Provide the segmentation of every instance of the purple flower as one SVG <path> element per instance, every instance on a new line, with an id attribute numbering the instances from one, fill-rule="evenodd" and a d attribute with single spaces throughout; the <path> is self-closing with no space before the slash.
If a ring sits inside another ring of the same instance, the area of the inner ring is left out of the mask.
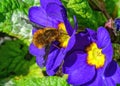
<path id="1" fill-rule="evenodd" d="M 41 48 L 36 47 L 32 42 L 30 45 L 29 50 L 32 55 L 36 56 L 36 61 L 39 66 L 42 67 L 45 65 L 46 66 L 46 70 L 48 75 L 54 75 L 57 71 L 64 58 L 65 54 L 63 54 L 64 49 L 66 48 L 67 44 L 66 42 L 68 42 L 70 37 L 73 33 L 73 30 L 67 18 L 66 11 L 61 2 L 59 1 L 61 0 L 40 0 L 41 5 L 40 7 L 38 6 L 34 6 L 29 9 L 29 17 L 30 21 L 35 23 L 46 28 L 49 27 L 56 29 L 62 29 L 67 34 L 68 34 L 64 39 L 64 36 L 61 36 L 60 41 L 61 42 L 56 41 L 52 42 L 50 46 L 49 54 L 48 55 L 47 60 L 46 62 L 44 58 L 46 51 L 45 47 Z M 35 27 L 33 30 L 33 36 L 35 32 L 38 31 Z"/>
<path id="2" fill-rule="evenodd" d="M 120 18 L 116 18 L 114 21 L 115 26 L 118 32 L 120 29 Z"/>
<path id="3" fill-rule="evenodd" d="M 95 31 L 88 29 L 86 29 L 86 31 L 80 33 L 72 36 L 69 41 L 68 46 L 70 46 L 70 50 L 67 53 L 64 60 L 63 68 L 63 72 L 67 74 L 68 74 L 68 80 L 67 80 L 69 84 L 71 84 L 75 86 L 109 86 L 114 86 L 117 84 L 115 83 L 120 83 L 120 69 L 115 61 L 112 60 L 113 52 L 111 41 L 109 35 L 109 34 L 105 28 L 103 27 L 99 27 L 96 33 Z"/>

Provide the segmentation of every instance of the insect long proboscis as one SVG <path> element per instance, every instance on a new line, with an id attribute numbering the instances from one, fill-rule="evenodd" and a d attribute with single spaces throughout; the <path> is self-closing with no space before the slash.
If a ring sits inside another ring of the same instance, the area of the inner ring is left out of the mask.
<path id="1" fill-rule="evenodd" d="M 30 24 L 37 29 L 41 29 L 46 28 L 44 26 L 40 25 L 30 21 L 31 20 L 29 20 L 25 18 L 21 17 L 21 20 L 25 20 L 27 24 Z"/>

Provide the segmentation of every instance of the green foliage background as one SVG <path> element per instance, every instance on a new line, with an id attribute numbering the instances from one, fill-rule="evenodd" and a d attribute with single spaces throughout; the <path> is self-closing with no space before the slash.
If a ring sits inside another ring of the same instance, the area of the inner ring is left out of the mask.
<path id="1" fill-rule="evenodd" d="M 40 69 L 35 62 L 35 57 L 34 57 L 29 54 L 28 47 L 30 43 L 32 36 L 31 32 L 32 28 L 33 27 L 29 24 L 25 22 L 27 21 L 21 19 L 21 17 L 24 18 L 28 19 L 27 15 L 28 13 L 29 8 L 32 6 L 40 5 L 39 0 L 0 0 L 0 40 L 5 40 L 1 43 L 0 41 L 0 86 L 69 86 L 66 81 L 65 78 L 61 78 L 56 76 L 46 77 L 43 72 L 46 69 Z M 79 29 L 85 28 L 89 28 L 94 29 L 96 30 L 98 26 L 105 25 L 103 24 L 107 21 L 103 14 L 100 12 L 92 10 L 90 6 L 89 5 L 87 0 L 62 0 L 63 3 L 66 8 L 68 13 L 68 17 L 72 25 L 73 23 L 73 15 L 75 15 L 79 24 Z M 109 13 L 113 18 L 118 17 L 120 17 L 120 10 L 119 3 L 120 5 L 120 0 L 104 0 L 106 5 L 107 10 Z M 114 58 L 116 59 L 120 59 L 120 46 L 115 44 L 113 44 L 115 51 Z"/>

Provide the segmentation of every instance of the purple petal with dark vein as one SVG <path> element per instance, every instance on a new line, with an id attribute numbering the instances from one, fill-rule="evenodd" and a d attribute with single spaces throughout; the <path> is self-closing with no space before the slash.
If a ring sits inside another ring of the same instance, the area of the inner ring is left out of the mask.
<path id="1" fill-rule="evenodd" d="M 95 75 L 95 67 L 93 66 L 88 65 L 86 61 L 86 59 L 87 55 L 84 53 L 79 51 L 75 51 L 77 52 L 74 52 L 69 55 L 67 55 L 64 61 L 64 66 L 63 64 L 64 72 L 67 73 L 68 73 L 69 77 L 68 75 L 68 80 L 67 80 L 69 84 L 77 85 L 81 85 L 91 80 L 92 80 Z"/>
<path id="2" fill-rule="evenodd" d="M 55 71 L 51 71 L 51 70 L 53 66 L 57 56 L 59 55 L 57 54 L 61 51 L 57 48 L 55 48 L 50 54 L 49 52 L 48 58 L 46 64 L 46 71 L 48 75 L 54 75 L 55 73 Z"/>
<path id="3" fill-rule="evenodd" d="M 116 72 L 112 78 L 115 82 L 115 83 L 120 84 L 120 68 L 118 64 L 117 63 L 117 68 Z"/>
<path id="4" fill-rule="evenodd" d="M 63 54 L 64 48 L 61 48 L 59 53 L 55 53 L 58 54 L 55 58 L 55 59 L 52 60 L 54 60 L 51 67 L 49 67 L 49 70 L 47 66 L 47 72 L 49 75 L 53 75 L 54 74 L 58 71 L 59 67 L 62 63 L 63 60 L 65 56 L 65 54 Z M 52 55 L 47 58 L 51 58 L 52 59 L 54 57 Z M 53 52 L 52 54 L 54 54 Z M 51 57 L 51 56 L 52 56 L 53 57 Z M 48 64 L 48 63 L 47 62 L 47 64 Z M 50 66 L 50 65 L 49 64 L 49 66 Z"/>
<path id="5" fill-rule="evenodd" d="M 75 29 L 68 43 L 68 45 L 64 52 L 65 53 L 69 51 L 69 52 L 78 51 L 80 50 L 85 51 L 85 49 L 92 41 L 89 36 L 90 36 L 90 33 L 94 33 L 95 33 L 92 29 L 91 32 L 90 31 L 89 29 L 89 31 L 87 30 L 84 32 L 83 32 L 76 34 L 76 33 Z M 81 41 L 82 41 L 82 42 L 81 43 Z M 79 46 L 80 46 L 80 47 L 79 48 Z"/>
<path id="6" fill-rule="evenodd" d="M 34 45 L 32 42 L 29 47 L 29 51 L 32 55 L 37 56 L 43 56 L 45 53 L 45 48 L 39 49 L 35 46 Z"/>
<path id="7" fill-rule="evenodd" d="M 106 77 L 110 77 L 114 75 L 117 69 L 117 64 L 113 59 L 107 66 L 105 70 L 104 75 Z"/>
<path id="8" fill-rule="evenodd" d="M 79 68 L 76 70 L 74 70 L 70 75 L 69 73 L 68 79 L 69 80 L 67 80 L 69 84 L 77 85 L 81 85 L 89 81 L 94 78 L 95 74 L 95 70 L 94 67 L 86 66 L 88 65 L 84 65 L 83 64 L 84 68 L 85 69 Z"/>
<path id="9" fill-rule="evenodd" d="M 116 84 L 114 80 L 110 77 L 108 78 L 106 78 L 105 81 L 105 86 L 116 86 Z"/>
<path id="10" fill-rule="evenodd" d="M 45 65 L 44 66 L 45 61 L 43 56 L 37 56 L 36 58 L 36 62 L 40 68 L 44 67 Z"/>
<path id="11" fill-rule="evenodd" d="M 42 25 L 43 26 L 50 27 L 57 28 L 57 26 L 59 22 L 54 19 L 49 17 L 43 8 L 36 6 L 32 7 L 29 9 L 29 15 L 28 15 L 31 22 L 33 22 L 41 26 Z"/>
<path id="12" fill-rule="evenodd" d="M 69 73 L 73 72 L 73 71 L 82 66 L 82 63 L 86 63 L 87 54 L 83 53 L 85 52 L 79 51 L 75 51 L 71 53 L 67 53 L 67 54 L 64 60 L 63 68 L 63 72 L 68 74 Z M 80 57 L 78 57 L 78 55 L 79 53 Z M 81 57 L 81 61 L 80 59 Z"/>
<path id="13" fill-rule="evenodd" d="M 41 3 L 42 8 L 46 9 L 46 6 L 51 3 L 55 3 L 59 5 L 63 5 L 62 4 L 60 0 L 40 0 L 40 5 Z"/>
<path id="14" fill-rule="evenodd" d="M 76 40 L 75 36 L 76 32 L 75 29 L 72 35 L 69 40 L 68 44 L 63 53 L 66 53 L 73 48 L 74 44 L 75 45 Z"/>
<path id="15" fill-rule="evenodd" d="M 117 63 L 117 61 L 116 63 L 113 59 L 111 62 L 112 63 L 107 64 L 109 65 L 107 66 L 105 71 L 104 74 L 105 77 L 107 82 L 109 83 L 114 82 L 115 84 L 119 84 L 118 83 L 120 84 L 120 69 L 119 65 Z"/>
<path id="16" fill-rule="evenodd" d="M 97 41 L 98 47 L 102 49 L 103 48 L 104 48 L 108 45 L 110 45 L 108 44 L 112 42 L 111 41 L 108 31 L 103 27 L 99 27 L 97 31 Z"/>
<path id="17" fill-rule="evenodd" d="M 93 79 L 95 75 L 95 67 L 88 66 L 87 64 L 83 64 L 82 67 L 76 68 L 76 70 L 72 70 L 74 71 L 70 73 L 68 77 L 68 80 L 67 80 L 69 84 L 77 85 L 81 85 Z"/>
<path id="18" fill-rule="evenodd" d="M 105 83 L 103 77 L 103 70 L 105 69 L 101 68 L 97 70 L 97 74 L 95 78 L 92 80 L 91 81 L 91 82 L 85 84 L 84 86 L 105 86 Z"/>
<path id="19" fill-rule="evenodd" d="M 46 8 L 46 12 L 48 15 L 50 17 L 58 21 L 63 22 L 63 19 L 61 10 L 64 10 L 65 12 L 65 8 L 62 6 L 55 3 L 49 3 Z M 64 15 L 65 15 L 65 14 L 64 13 Z"/>
<path id="20" fill-rule="evenodd" d="M 88 86 L 105 86 L 104 79 L 103 81 L 102 77 L 99 76 L 101 75 L 97 75 L 97 76 L 93 83 L 92 83 Z"/>
<path id="21" fill-rule="evenodd" d="M 67 53 L 68 51 L 71 52 L 82 50 L 84 51 L 87 45 L 88 46 L 90 43 L 90 41 L 87 33 L 84 33 L 84 35 L 81 36 L 81 33 L 77 34 L 76 33 L 75 29 L 72 35 L 69 40 L 68 44 L 65 50 L 64 49 L 64 53 Z M 82 41 L 84 42 L 81 42 Z M 79 46 L 80 46 L 80 47 L 79 48 Z M 82 34 L 83 34 L 83 33 L 82 33 Z"/>
<path id="22" fill-rule="evenodd" d="M 113 50 L 112 45 L 110 42 L 108 45 L 107 43 L 107 46 L 102 49 L 102 53 L 104 54 L 106 58 L 106 62 L 108 63 L 112 61 L 113 54 Z"/>
<path id="23" fill-rule="evenodd" d="M 91 29 L 88 28 L 86 29 L 90 37 L 90 39 L 92 42 L 96 42 L 97 38 L 97 32 Z"/>
<path id="24" fill-rule="evenodd" d="M 67 18 L 67 15 L 65 10 L 61 10 L 64 23 L 67 31 L 70 36 L 71 36 L 74 30 L 73 29 L 70 23 Z"/>
<path id="25" fill-rule="evenodd" d="M 89 44 L 93 41 L 90 40 L 89 35 L 88 33 L 78 33 L 80 34 L 76 34 L 75 37 L 75 44 L 72 50 L 74 51 L 75 50 L 80 50 L 85 51 L 86 47 L 90 45 Z M 83 36 L 83 34 L 84 34 L 84 35 Z M 71 52 L 72 52 L 72 51 L 71 50 Z"/>

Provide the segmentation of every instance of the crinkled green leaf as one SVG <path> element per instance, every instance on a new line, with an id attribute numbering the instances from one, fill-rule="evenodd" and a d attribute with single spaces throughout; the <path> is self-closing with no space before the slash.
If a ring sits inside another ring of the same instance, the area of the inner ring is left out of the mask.
<path id="1" fill-rule="evenodd" d="M 35 64 L 33 64 L 30 68 L 28 74 L 24 75 L 15 76 L 10 78 L 9 77 L 4 79 L 5 80 L 1 80 L 0 83 L 0 85 L 7 86 L 69 86 L 69 85 L 64 78 L 55 76 L 50 76 L 42 77 L 44 76 L 42 72 L 39 67 Z"/>
<path id="2" fill-rule="evenodd" d="M 85 27 L 95 29 L 97 29 L 97 27 L 104 24 L 105 20 L 104 16 L 99 12 L 95 11 L 93 11 L 89 5 L 87 0 L 69 0 L 69 2 L 68 2 L 64 0 L 62 1 L 65 3 L 65 7 L 67 7 L 68 14 L 71 18 L 70 17 L 71 21 L 74 14 L 77 18 L 77 20 L 79 24 L 77 24 L 81 27 Z"/>
<path id="3" fill-rule="evenodd" d="M 0 80 L 0 85 L 5 86 L 9 86 L 7 85 L 12 86 L 69 86 L 65 80 L 64 78 L 54 77 L 49 77 L 41 78 L 44 76 L 41 69 L 36 65 L 38 64 L 35 64 L 35 58 L 30 57 L 27 50 L 29 48 L 23 43 L 21 42 L 23 41 L 17 40 L 13 40 L 11 41 L 7 41 L 3 43 L 2 44 L 0 47 L 0 56 L 1 54 L 0 63 L 0 77 L 1 75 Z"/>
<path id="4" fill-rule="evenodd" d="M 37 78 L 29 77 L 30 78 L 25 78 L 25 77 L 21 79 L 19 79 L 17 80 L 18 79 L 12 81 L 15 83 L 15 86 L 69 86 L 66 81 L 65 79 L 55 76 L 50 76 L 52 77 Z"/>
<path id="5" fill-rule="evenodd" d="M 3 78 L 4 78 L 10 75 L 15 75 L 24 74 L 28 73 L 28 72 L 30 65 L 33 65 L 31 64 L 35 63 L 35 58 L 30 57 L 30 55 L 28 53 L 28 47 L 23 43 L 19 40 L 13 40 L 11 41 L 7 41 L 3 43 L 0 47 L 0 79 Z"/>
<path id="6" fill-rule="evenodd" d="M 25 20 L 24 20 L 20 18 L 24 18 L 28 19 L 28 11 L 30 7 L 34 5 L 39 5 L 39 3 L 40 5 L 39 0 L 30 0 L 32 1 L 26 0 L 0 0 L 0 31 L 6 33 L 10 35 L 18 38 L 25 41 L 25 43 L 29 44 L 29 43 L 31 39 L 31 33 L 32 27 L 29 23 L 28 25 Z"/>
<path id="7" fill-rule="evenodd" d="M 0 86 L 37 86 L 39 85 L 37 84 L 39 79 L 40 79 L 40 81 L 43 76 L 42 70 L 38 67 L 38 65 L 34 63 L 34 64 L 28 66 L 30 66 L 29 69 L 27 67 L 28 71 L 25 75 L 24 72 L 22 75 L 22 73 L 18 75 L 13 75 L 15 76 L 11 75 L 8 77 L 0 80 Z M 23 70 L 21 71 L 25 72 L 25 70 Z M 27 64 L 22 65 L 24 66 Z M 33 84 L 34 82 L 34 85 Z"/>

